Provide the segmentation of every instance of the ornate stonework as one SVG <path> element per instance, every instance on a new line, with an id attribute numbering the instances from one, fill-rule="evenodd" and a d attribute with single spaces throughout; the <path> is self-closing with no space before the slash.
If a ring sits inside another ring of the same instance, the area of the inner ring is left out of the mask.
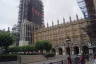
<path id="1" fill-rule="evenodd" d="M 51 44 L 52 42 L 53 47 L 65 46 L 69 46 L 67 45 L 74 47 L 72 46 L 77 46 L 88 45 L 89 41 L 89 38 L 86 31 L 86 26 L 87 28 L 88 22 L 87 21 L 82 19 L 78 20 L 78 19 L 75 21 L 71 21 L 71 20 L 70 18 L 70 22 L 65 23 L 65 22 L 62 24 L 55 25 L 50 27 L 46 27 L 45 29 L 45 27 L 41 29 L 34 31 L 33 35 L 34 33 L 34 42 L 38 41 L 39 40 L 49 40 L 50 42 Z M 66 43 L 66 38 L 69 37 L 70 39 L 70 43 L 69 45 L 67 41 Z"/>

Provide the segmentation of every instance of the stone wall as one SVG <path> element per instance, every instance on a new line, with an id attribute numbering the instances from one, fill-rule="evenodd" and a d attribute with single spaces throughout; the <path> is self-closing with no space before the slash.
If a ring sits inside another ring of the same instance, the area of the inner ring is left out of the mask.
<path id="1" fill-rule="evenodd" d="M 71 21 L 67 23 L 63 24 L 59 24 L 54 26 L 43 28 L 34 32 L 34 42 L 41 40 L 47 40 L 51 43 L 54 48 L 59 47 L 57 46 L 61 46 L 65 44 L 66 44 L 66 39 L 69 37 L 71 41 L 71 42 L 73 45 L 78 44 L 79 45 L 83 43 L 84 44 L 88 44 L 89 40 L 90 41 L 86 31 L 86 26 L 87 28 L 88 22 L 86 20 L 82 19 L 75 21 Z"/>
<path id="2" fill-rule="evenodd" d="M 45 61 L 47 60 L 44 56 L 40 55 L 22 55 L 18 56 L 18 61 L 17 59 L 18 63 L 19 64 L 25 64 L 38 62 Z"/>
<path id="3" fill-rule="evenodd" d="M 10 61 L 8 62 L 0 62 L 0 64 L 18 64 L 17 61 Z"/>

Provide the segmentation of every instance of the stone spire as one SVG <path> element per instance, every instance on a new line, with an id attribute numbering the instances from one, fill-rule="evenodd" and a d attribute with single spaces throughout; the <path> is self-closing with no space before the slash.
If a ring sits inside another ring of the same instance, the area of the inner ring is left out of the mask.
<path id="1" fill-rule="evenodd" d="M 76 20 L 79 20 L 79 18 L 77 14 L 76 15 Z"/>
<path id="2" fill-rule="evenodd" d="M 10 27 L 8 27 L 8 32 L 10 32 Z"/>
<path id="3" fill-rule="evenodd" d="M 52 20 L 52 26 L 54 26 L 54 22 Z"/>
<path id="4" fill-rule="evenodd" d="M 72 21 L 72 19 L 70 15 L 69 19 L 71 23 Z"/>
<path id="5" fill-rule="evenodd" d="M 59 20 L 57 20 L 58 26 L 59 24 Z"/>
<path id="6" fill-rule="evenodd" d="M 47 22 L 47 27 L 49 27 L 49 24 Z"/>
<path id="7" fill-rule="evenodd" d="M 63 18 L 63 24 L 65 24 L 65 18 Z"/>

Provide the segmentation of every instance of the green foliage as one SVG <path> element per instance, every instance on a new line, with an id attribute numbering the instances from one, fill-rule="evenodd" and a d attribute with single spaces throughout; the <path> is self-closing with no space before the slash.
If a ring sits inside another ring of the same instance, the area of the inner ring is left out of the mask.
<path id="1" fill-rule="evenodd" d="M 19 46 L 17 47 L 13 47 L 9 48 L 9 52 L 14 52 L 16 53 L 21 52 L 25 52 L 23 53 L 27 52 L 32 51 L 30 52 L 36 51 L 35 47 L 33 46 Z"/>
<path id="2" fill-rule="evenodd" d="M 19 47 L 12 47 L 7 50 L 10 52 L 17 52 L 21 51 L 21 48 Z"/>
<path id="3" fill-rule="evenodd" d="M 0 47 L 5 48 L 3 49 L 7 50 L 8 46 L 12 45 L 15 40 L 15 37 L 11 34 L 8 32 L 0 32 Z"/>
<path id="4" fill-rule="evenodd" d="M 7 55 L 4 54 L 2 55 L 0 55 L 0 62 L 11 61 L 16 61 L 17 59 L 17 55 L 9 54 L 5 54 Z"/>
<path id="5" fill-rule="evenodd" d="M 48 42 L 50 41 L 44 40 L 40 40 L 42 41 L 37 41 L 35 45 L 36 49 L 43 51 L 43 50 L 50 51 L 52 47 L 52 45 Z"/>
<path id="6" fill-rule="evenodd" d="M 28 53 L 29 55 L 31 53 L 36 54 L 40 54 L 36 51 L 39 50 L 43 53 L 43 50 L 46 50 L 48 52 L 51 50 L 52 46 L 49 42 L 49 41 L 42 40 L 44 41 L 40 41 L 36 42 L 35 46 L 30 46 L 32 45 L 28 46 L 24 46 L 14 47 L 9 48 L 9 52 L 11 52 L 17 54 L 20 52 L 21 54 L 23 51 L 24 54 Z"/>
<path id="7" fill-rule="evenodd" d="M 43 45 L 42 41 L 37 41 L 35 45 L 35 48 L 38 50 L 43 50 Z"/>
<path id="8" fill-rule="evenodd" d="M 23 52 L 28 51 L 34 51 L 35 49 L 35 47 L 33 46 L 22 46 L 21 49 Z"/>
<path id="9" fill-rule="evenodd" d="M 14 42 L 15 39 L 13 35 L 7 32 L 0 32 L 0 46 L 2 47 L 6 47 L 10 45 Z"/>
<path id="10" fill-rule="evenodd" d="M 50 41 L 44 41 L 43 46 L 45 47 L 43 47 L 46 51 L 50 51 L 52 47 L 52 45 L 48 42 Z"/>

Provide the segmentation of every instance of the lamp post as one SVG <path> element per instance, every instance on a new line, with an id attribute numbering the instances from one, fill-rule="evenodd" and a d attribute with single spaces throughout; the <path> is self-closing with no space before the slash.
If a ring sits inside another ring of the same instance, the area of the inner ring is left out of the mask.
<path id="1" fill-rule="evenodd" d="M 67 57 L 68 63 L 66 64 L 72 64 L 72 60 L 70 54 L 70 43 L 71 39 L 68 37 L 67 36 L 66 41 L 67 45 L 68 43 L 67 52 L 69 56 Z"/>
<path id="2" fill-rule="evenodd" d="M 71 40 L 68 36 L 66 39 L 67 46 L 68 44 L 67 51 L 68 55 L 70 55 L 70 42 Z"/>

